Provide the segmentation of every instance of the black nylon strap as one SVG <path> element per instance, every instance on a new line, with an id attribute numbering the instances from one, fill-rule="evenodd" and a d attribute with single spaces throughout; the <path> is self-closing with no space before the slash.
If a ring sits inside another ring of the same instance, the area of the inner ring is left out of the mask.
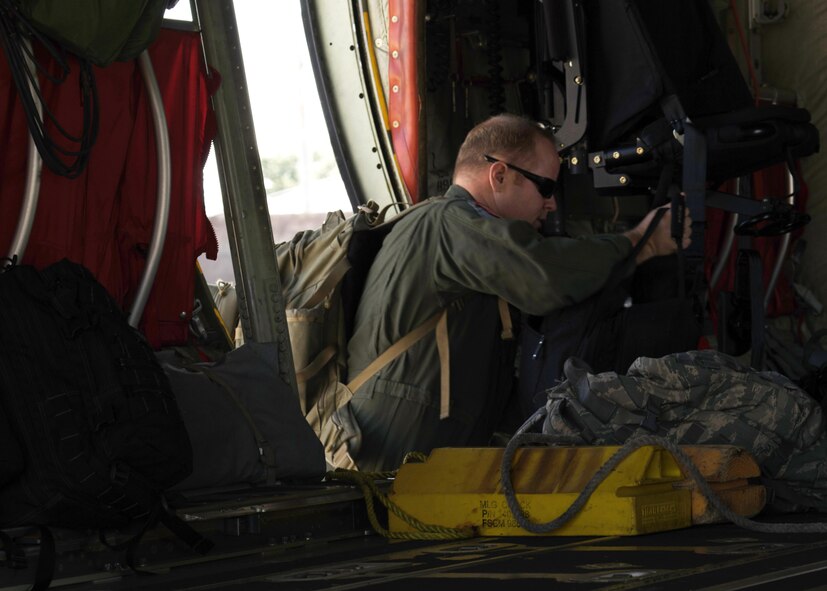
<path id="1" fill-rule="evenodd" d="M 587 377 L 589 369 L 580 359 L 568 359 L 564 365 L 564 371 L 566 378 L 573 387 L 579 402 L 597 417 L 604 424 L 608 424 L 617 408 L 616 405 L 601 398 L 593 394 L 590 388 Z"/>
<path id="2" fill-rule="evenodd" d="M 759 370 L 763 369 L 765 340 L 764 335 L 765 328 L 764 299 L 764 290 L 762 278 L 762 264 L 759 254 L 754 250 L 747 251 L 749 270 L 750 307 L 751 323 L 751 364 L 754 369 Z"/>
<path id="3" fill-rule="evenodd" d="M 578 345 L 575 349 L 577 356 L 584 356 L 585 337 L 593 331 L 602 313 L 602 309 L 606 304 L 612 293 L 629 271 L 631 266 L 635 265 L 635 259 L 651 236 L 666 213 L 666 208 L 658 208 L 640 240 L 634 246 L 628 256 L 616 264 L 612 269 L 595 303 L 590 312 L 577 340 Z"/>
<path id="4" fill-rule="evenodd" d="M 115 550 L 121 550 L 126 549 L 126 564 L 136 572 L 144 574 L 152 574 L 134 567 L 134 558 L 139 544 L 145 533 L 160 521 L 183 542 L 198 554 L 203 555 L 210 551 L 215 544 L 204 537 L 170 511 L 163 496 L 154 489 L 140 474 L 126 466 L 121 465 L 121 478 L 124 482 L 120 483 L 124 493 L 137 504 L 148 510 L 148 517 L 139 531 L 131 538 L 119 544 L 109 544 L 101 530 L 100 535 L 101 542 Z"/>
<path id="5" fill-rule="evenodd" d="M 43 591 L 49 588 L 53 578 L 56 561 L 56 551 L 54 538 L 50 529 L 45 526 L 38 526 L 40 531 L 40 547 L 38 561 L 35 574 L 35 582 L 30 591 Z"/>
<path id="6" fill-rule="evenodd" d="M 0 530 L 0 540 L 5 557 L 4 563 L 8 568 L 15 569 L 24 569 L 27 565 L 27 559 L 15 542 L 12 537 L 3 531 Z"/>
<path id="7" fill-rule="evenodd" d="M 199 555 L 205 555 L 214 547 L 214 543 L 200 534 L 184 521 L 164 506 L 162 506 L 159 515 L 160 521 L 173 533 Z"/>
<path id="8" fill-rule="evenodd" d="M 204 556 L 214 547 L 214 543 L 200 534 L 170 510 L 162 499 L 155 506 L 150 513 L 146 521 L 136 534 L 124 542 L 117 544 L 111 544 L 106 540 L 103 530 L 99 535 L 101 542 L 109 548 L 117 551 L 125 550 L 125 563 L 136 573 L 140 575 L 150 575 L 155 573 L 143 569 L 135 565 L 135 559 L 139 545 L 146 532 L 160 522 L 185 544 L 198 554 Z"/>
<path id="9" fill-rule="evenodd" d="M 587 445 L 594 445 L 597 440 L 597 436 L 591 428 L 584 422 L 576 409 L 572 408 L 573 404 L 572 401 L 562 398 L 558 407 L 558 414 L 572 430 L 577 432 Z"/>
<path id="10" fill-rule="evenodd" d="M 686 295 L 685 276 L 685 256 L 682 244 L 683 238 L 683 230 L 686 208 L 677 186 L 672 185 L 669 190 L 670 204 L 672 216 L 671 225 L 671 234 L 676 244 L 676 248 L 678 279 L 678 297 L 683 299 Z"/>
<path id="11" fill-rule="evenodd" d="M 154 521 L 159 521 L 169 528 L 171 532 L 177 535 L 182 541 L 199 554 L 205 554 L 213 547 L 213 543 L 202 536 L 170 511 L 166 505 L 166 501 L 162 495 L 156 493 L 157 502 L 152 508 L 152 512 L 158 516 Z M 148 483 L 138 474 L 133 470 L 130 475 L 129 483 L 126 487 L 130 492 L 142 487 L 145 490 L 152 490 Z M 136 547 L 140 537 L 134 543 Z"/>

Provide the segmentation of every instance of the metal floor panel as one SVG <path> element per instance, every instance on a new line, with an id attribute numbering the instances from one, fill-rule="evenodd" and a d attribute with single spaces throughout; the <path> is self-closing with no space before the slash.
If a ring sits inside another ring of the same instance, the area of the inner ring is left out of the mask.
<path id="1" fill-rule="evenodd" d="M 55 588 L 103 591 L 141 590 L 231 591 L 286 590 L 306 591 L 360 589 L 406 591 L 543 589 L 587 591 L 591 589 L 657 591 L 762 589 L 822 589 L 827 581 L 827 537 L 820 534 L 762 534 L 729 525 L 700 526 L 655 534 L 627 537 L 546 537 L 484 538 L 455 542 L 418 541 L 414 542 L 389 541 L 369 532 L 360 494 L 348 487 L 319 488 L 314 491 L 303 490 L 249 498 L 214 498 L 178 511 L 190 516 L 190 521 L 217 543 L 214 551 L 205 558 L 195 557 L 161 527 L 146 537 L 138 553 L 145 567 L 159 573 L 141 577 L 122 567 L 117 554 L 103 549 L 93 536 L 59 537 L 59 560 Z M 31 569 L 8 578 L 8 569 L 1 569 L 0 589 L 27 589 L 33 579 Z M 825 520 L 823 515 L 795 516 L 802 521 Z"/>

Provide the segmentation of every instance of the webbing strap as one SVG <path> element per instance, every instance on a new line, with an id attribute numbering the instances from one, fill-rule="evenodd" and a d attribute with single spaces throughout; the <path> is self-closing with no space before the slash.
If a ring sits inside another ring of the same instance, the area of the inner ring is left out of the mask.
<path id="1" fill-rule="evenodd" d="M 507 301 L 502 298 L 498 298 L 498 308 L 502 326 L 501 339 L 504 340 L 512 340 L 514 337 L 512 320 Z"/>
<path id="2" fill-rule="evenodd" d="M 670 198 L 670 209 L 672 214 L 671 225 L 671 235 L 676 245 L 676 254 L 678 278 L 678 298 L 686 298 L 685 279 L 685 260 L 686 258 L 682 244 L 683 240 L 684 223 L 686 208 L 676 185 L 672 185 L 669 190 Z"/>
<path id="3" fill-rule="evenodd" d="M 659 425 L 658 420 L 660 412 L 660 405 L 651 394 L 644 405 L 644 396 L 637 397 L 636 392 L 628 388 L 622 378 L 618 380 L 624 392 L 636 407 L 640 408 L 640 413 L 628 410 L 616 402 L 602 398 L 592 389 L 588 377 L 590 370 L 582 361 L 576 358 L 571 358 L 565 362 L 564 368 L 565 376 L 572 386 L 578 402 L 604 425 L 613 427 L 620 425 L 613 432 L 613 439 L 621 445 L 629 436 L 624 437 L 622 433 L 640 427 L 654 433 L 658 431 Z M 575 418 L 577 423 L 576 427 L 585 435 L 583 423 L 575 412 L 568 418 Z M 593 438 L 588 442 L 592 445 Z"/>
<path id="4" fill-rule="evenodd" d="M 597 296 L 596 301 L 580 331 L 577 343 L 575 357 L 584 357 L 587 344 L 586 336 L 595 329 L 605 306 L 608 302 L 611 294 L 620 283 L 626 274 L 630 265 L 635 265 L 635 259 L 651 236 L 666 213 L 668 208 L 662 207 L 656 210 L 652 219 L 640 239 L 627 256 L 613 266 L 604 285 Z"/>
<path id="5" fill-rule="evenodd" d="M 420 340 L 432 330 L 435 330 L 435 337 L 440 363 L 440 419 L 446 419 L 450 414 L 450 349 L 447 322 L 447 309 L 436 314 L 396 342 L 372 362 L 363 371 L 347 384 L 347 388 L 353 393 L 364 384 L 364 383 L 388 364 Z M 504 340 L 513 338 L 513 327 L 507 302 L 500 298 L 498 304 L 503 327 L 502 336 Z"/>
<path id="6" fill-rule="evenodd" d="M 49 588 L 53 579 L 57 555 L 55 541 L 51 530 L 47 527 L 40 525 L 40 553 L 35 573 L 35 584 L 32 586 L 31 591 L 41 591 Z"/>
<path id="7" fill-rule="evenodd" d="M 340 282 L 351 267 L 350 263 L 347 257 L 343 257 L 333 266 L 328 275 L 308 301 L 301 306 L 304 308 L 313 308 L 319 304 L 332 293 L 335 288 Z"/>
<path id="8" fill-rule="evenodd" d="M 316 375 L 336 354 L 337 350 L 333 345 L 327 345 L 314 359 L 314 360 L 302 369 L 296 372 L 296 379 L 298 383 L 304 383 Z"/>
<path id="9" fill-rule="evenodd" d="M 351 470 L 359 470 L 355 462 L 349 452 L 348 445 L 344 443 L 337 446 L 335 450 L 332 451 L 332 456 L 329 462 L 330 464 L 338 469 Z"/>
<path id="10" fill-rule="evenodd" d="M 404 352 L 436 328 L 442 316 L 447 318 L 447 310 L 442 310 L 434 315 L 417 327 L 411 331 L 387 349 L 352 380 L 347 384 L 347 388 L 352 392 L 358 390 L 365 382 Z"/>
<path id="11" fill-rule="evenodd" d="M 201 556 L 212 550 L 214 543 L 203 536 L 170 510 L 165 499 L 141 474 L 119 461 L 113 464 L 113 482 L 117 482 L 122 493 L 130 500 L 147 509 L 147 518 L 136 534 L 126 541 L 111 545 L 107 540 L 103 530 L 99 530 L 99 539 L 106 547 L 118 551 L 126 549 L 126 564 L 138 574 L 154 574 L 149 571 L 144 571 L 136 567 L 135 560 L 137 549 L 146 532 L 155 526 L 159 520 L 184 543 Z M 152 498 L 148 506 L 146 498 Z"/>
<path id="12" fill-rule="evenodd" d="M 173 512 L 163 504 L 159 512 L 159 520 L 174 534 L 195 552 L 203 557 L 214 547 L 214 543 L 200 534 L 191 526 Z"/>
<path id="13" fill-rule="evenodd" d="M 449 343 L 447 325 L 447 311 L 439 317 L 436 329 L 436 340 L 440 363 L 440 419 L 444 419 L 448 417 L 450 413 L 450 364 Z"/>
<path id="14" fill-rule="evenodd" d="M 6 567 L 10 568 L 25 569 L 27 566 L 27 560 L 25 555 L 20 549 L 15 542 L 14 539 L 5 532 L 0 529 L 0 542 L 2 542 L 2 547 L 4 555 L 4 562 Z"/>
<path id="15" fill-rule="evenodd" d="M 137 575 L 150 575 L 157 574 L 153 571 L 144 570 L 136 565 L 136 559 L 137 551 L 141 541 L 148 530 L 155 527 L 159 521 L 165 525 L 169 531 L 175 535 L 184 543 L 199 555 L 204 556 L 214 547 L 214 543 L 200 534 L 188 524 L 169 509 L 163 497 L 160 502 L 153 508 L 147 521 L 136 535 L 122 546 L 126 547 L 125 559 L 126 563 Z M 101 541 L 108 546 L 101 531 Z"/>
<path id="16" fill-rule="evenodd" d="M 765 334 L 764 293 L 762 263 L 759 254 L 754 250 L 743 250 L 742 252 L 747 258 L 749 289 L 751 352 L 751 364 L 753 368 L 759 371 L 763 369 L 764 363 Z"/>

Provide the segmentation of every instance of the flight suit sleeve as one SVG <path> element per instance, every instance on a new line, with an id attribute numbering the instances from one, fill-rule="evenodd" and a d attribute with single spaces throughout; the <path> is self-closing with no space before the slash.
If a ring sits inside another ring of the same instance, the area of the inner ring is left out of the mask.
<path id="1" fill-rule="evenodd" d="M 459 207 L 444 208 L 434 269 L 434 283 L 446 301 L 468 289 L 501 297 L 519 309 L 529 314 L 542 315 L 583 300 L 598 291 L 604 284 L 612 268 L 632 251 L 631 241 L 621 235 L 604 235 L 584 238 L 542 237 L 528 222 L 476 216 Z"/>

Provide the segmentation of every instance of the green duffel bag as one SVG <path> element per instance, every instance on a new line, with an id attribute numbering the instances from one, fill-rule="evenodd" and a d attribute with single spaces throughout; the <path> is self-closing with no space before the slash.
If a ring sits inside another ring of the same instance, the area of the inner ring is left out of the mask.
<path id="1" fill-rule="evenodd" d="M 15 0 L 20 14 L 35 28 L 68 50 L 98 66 L 105 66 L 115 61 L 128 61 L 135 58 L 154 41 L 159 32 L 166 9 L 178 0 Z"/>
<path id="2" fill-rule="evenodd" d="M 295 394 L 279 375 L 277 367 L 278 350 L 276 343 L 258 343 L 250 342 L 230 352 L 220 361 L 209 363 L 185 363 L 172 350 L 156 354 L 168 377 L 193 449 L 193 469 L 191 475 L 176 485 L 174 490 L 187 491 L 228 487 L 273 485 L 285 481 L 320 481 L 327 472 L 323 447 L 301 413 Z"/>

